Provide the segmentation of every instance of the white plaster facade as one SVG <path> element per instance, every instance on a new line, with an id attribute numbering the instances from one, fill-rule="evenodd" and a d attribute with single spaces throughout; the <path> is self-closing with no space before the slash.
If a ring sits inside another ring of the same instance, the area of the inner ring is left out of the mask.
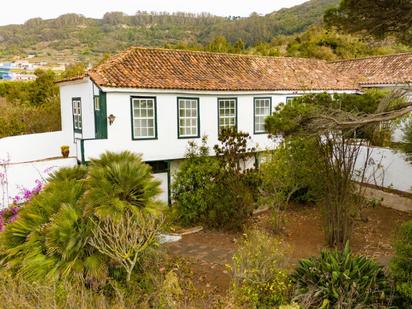
<path id="1" fill-rule="evenodd" d="M 279 91 L 267 92 L 237 91 L 223 92 L 116 88 L 99 88 L 87 77 L 81 80 L 60 83 L 62 131 L 4 138 L 0 140 L 0 159 L 10 158 L 14 171 L 9 186 L 15 188 L 19 185 L 28 185 L 38 178 L 38 168 L 54 166 L 69 166 L 94 159 L 106 151 L 120 151 L 127 150 L 141 154 L 144 161 L 151 163 L 160 161 L 167 164 L 168 168 L 156 171 L 155 177 L 161 180 L 163 192 L 159 198 L 164 201 L 169 201 L 170 171 L 176 169 L 180 160 L 184 158 L 189 140 L 199 140 L 202 135 L 208 135 L 208 144 L 211 148 L 218 143 L 218 98 L 237 98 L 237 130 L 251 134 L 251 145 L 263 149 L 276 147 L 276 143 L 265 134 L 254 134 L 254 98 L 271 97 L 272 111 L 289 97 L 321 91 Z M 157 138 L 149 140 L 132 140 L 131 96 L 156 97 L 157 120 Z M 200 138 L 178 138 L 177 103 L 178 97 L 199 98 L 199 114 Z M 412 170 L 401 155 L 385 151 L 385 158 L 382 162 L 386 171 L 384 185 L 408 192 L 412 186 Z M 106 95 L 106 114 L 115 116 L 115 121 L 110 125 L 107 119 L 107 138 L 96 139 L 95 128 L 94 97 L 102 93 Z M 72 98 L 81 98 L 82 133 L 74 132 Z M 69 145 L 71 160 L 49 159 L 60 157 L 60 145 Z M 45 164 L 34 161 L 48 159 Z M 15 164 L 21 164 L 20 168 Z"/>

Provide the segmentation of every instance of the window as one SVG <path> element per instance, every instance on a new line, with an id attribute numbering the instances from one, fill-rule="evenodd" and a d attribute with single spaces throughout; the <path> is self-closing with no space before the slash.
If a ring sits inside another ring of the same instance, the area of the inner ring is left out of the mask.
<path id="1" fill-rule="evenodd" d="M 219 132 L 224 128 L 236 128 L 237 126 L 237 99 L 235 98 L 221 98 L 223 99 L 218 99 L 218 124 Z"/>
<path id="2" fill-rule="evenodd" d="M 94 96 L 94 105 L 95 111 L 99 111 L 100 109 L 100 100 L 99 96 Z"/>
<path id="3" fill-rule="evenodd" d="M 265 122 L 265 118 L 271 114 L 271 98 L 255 98 L 254 101 L 254 133 L 256 134 L 261 133 L 265 133 L 265 129 L 264 126 Z"/>
<path id="4" fill-rule="evenodd" d="M 295 97 L 287 97 L 286 99 L 286 103 L 287 103 L 291 102 L 294 98 Z"/>
<path id="5" fill-rule="evenodd" d="M 199 137 L 199 100 L 196 98 L 178 98 L 178 137 L 181 138 L 195 137 Z"/>
<path id="6" fill-rule="evenodd" d="M 157 138 L 156 117 L 156 101 L 154 97 L 135 97 L 131 99 L 132 103 L 132 127 L 133 139 L 153 139 Z"/>
<path id="7" fill-rule="evenodd" d="M 75 132 L 81 132 L 82 130 L 82 122 L 81 103 L 81 99 L 79 98 L 74 98 L 72 99 L 73 117 L 73 127 Z"/>

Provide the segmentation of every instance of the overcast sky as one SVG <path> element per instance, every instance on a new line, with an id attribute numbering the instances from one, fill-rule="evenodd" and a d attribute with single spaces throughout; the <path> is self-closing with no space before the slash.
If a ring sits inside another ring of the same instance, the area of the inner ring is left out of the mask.
<path id="1" fill-rule="evenodd" d="M 199 13 L 206 12 L 222 16 L 247 16 L 252 12 L 256 12 L 262 14 L 266 14 L 284 7 L 288 7 L 305 2 L 305 0 L 256 0 L 252 1 L 240 0 L 153 0 L 7 0 L 1 0 L 5 2 L 0 10 L 0 25 L 15 24 L 19 24 L 33 17 L 50 18 L 54 18 L 66 13 L 79 13 L 89 17 L 101 18 L 105 12 L 112 11 L 120 11 L 130 14 L 134 14 L 137 10 L 148 11 L 161 11 L 174 12 L 179 11 Z"/>

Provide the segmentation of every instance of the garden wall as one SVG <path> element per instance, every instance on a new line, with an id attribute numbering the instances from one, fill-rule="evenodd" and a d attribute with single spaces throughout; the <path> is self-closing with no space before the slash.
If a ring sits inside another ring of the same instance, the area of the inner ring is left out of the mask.
<path id="1" fill-rule="evenodd" d="M 412 163 L 407 162 L 406 157 L 403 153 L 385 148 L 373 147 L 375 148 L 371 148 L 371 154 L 367 164 L 366 178 L 364 182 L 381 187 L 389 188 L 405 192 L 412 192 Z M 366 147 L 361 149 L 361 153 L 356 166 L 358 170 L 362 170 L 367 156 L 367 150 Z"/>
<path id="2" fill-rule="evenodd" d="M 0 139 L 0 160 L 5 160 L 9 159 L 11 163 L 32 162 L 30 161 L 42 160 L 52 158 L 57 158 L 62 156 L 61 153 L 60 146 L 65 145 L 70 145 L 71 155 L 75 155 L 75 147 L 73 143 L 73 138 L 69 136 L 62 131 L 55 132 L 51 132 L 16 136 L 8 137 Z"/>
<path id="3" fill-rule="evenodd" d="M 36 161 L 24 163 L 11 163 L 6 166 L 7 170 L 6 177 L 7 184 L 0 186 L 0 209 L 6 206 L 5 203 L 5 196 L 10 197 L 9 202 L 11 202 L 13 197 L 20 193 L 23 188 L 31 190 L 36 186 L 36 180 L 45 181 L 50 173 L 59 169 L 58 168 L 75 166 L 78 161 L 74 158 L 62 158 L 59 159 Z M 0 172 L 4 172 L 3 168 Z"/>

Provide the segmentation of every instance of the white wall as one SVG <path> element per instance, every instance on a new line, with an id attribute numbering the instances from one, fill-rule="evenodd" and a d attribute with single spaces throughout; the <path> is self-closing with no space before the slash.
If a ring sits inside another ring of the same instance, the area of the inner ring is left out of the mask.
<path id="1" fill-rule="evenodd" d="M 62 156 L 60 147 L 67 144 L 70 148 L 70 156 L 75 156 L 76 153 L 72 138 L 62 131 L 57 132 L 51 132 L 35 134 L 8 137 L 0 139 L 0 160 L 10 159 L 10 162 L 14 163 L 21 162 L 26 162 L 46 159 L 60 157 Z"/>
<path id="2" fill-rule="evenodd" d="M 72 139 L 77 138 L 95 138 L 94 109 L 94 102 L 93 104 L 94 88 L 93 83 L 87 79 L 88 80 L 74 82 L 70 84 L 66 84 L 60 85 L 61 108 L 62 120 L 62 130 L 68 134 L 71 135 Z M 74 134 L 73 125 L 72 100 L 71 99 L 81 97 L 82 121 L 82 134 Z"/>
<path id="3" fill-rule="evenodd" d="M 200 134 L 208 136 L 208 143 L 210 147 L 218 143 L 218 118 L 217 97 L 225 97 L 221 95 L 190 94 L 148 93 L 107 93 L 107 115 L 113 114 L 116 118 L 113 124 L 108 127 L 108 140 L 85 140 L 85 160 L 96 157 L 106 150 L 115 151 L 128 150 L 143 154 L 144 161 L 183 159 L 189 139 L 178 139 L 177 132 L 177 96 L 187 96 L 199 98 L 200 110 Z M 130 97 L 134 95 L 145 96 L 156 96 L 157 102 L 157 118 L 158 138 L 154 140 L 132 140 Z M 262 96 L 266 97 L 270 95 L 266 94 L 231 94 L 227 97 L 238 97 L 238 130 L 250 133 L 252 137 L 251 146 L 256 146 L 263 150 L 274 145 L 273 141 L 267 138 L 267 134 L 253 134 L 254 112 L 254 97 Z M 272 109 L 286 100 L 287 94 L 272 94 Z M 201 137 L 193 139 L 200 141 Z"/>
<path id="4" fill-rule="evenodd" d="M 165 203 L 168 203 L 168 174 L 166 173 L 157 173 L 153 174 L 154 177 L 155 178 L 161 182 L 161 184 L 160 186 L 162 191 L 157 198 L 161 201 Z"/>
<path id="5" fill-rule="evenodd" d="M 366 173 L 366 182 L 371 184 L 406 192 L 412 192 L 412 162 L 408 163 L 404 154 L 385 148 L 373 147 L 375 148 L 371 148 L 371 152 Z M 367 148 L 362 148 L 356 167 L 359 170 L 363 169 L 366 156 L 367 156 Z"/>
<path id="6" fill-rule="evenodd" d="M 35 162 L 11 164 L 7 166 L 8 193 L 7 194 L 10 198 L 11 203 L 12 198 L 20 192 L 22 187 L 28 189 L 32 189 L 36 186 L 35 180 L 45 180 L 51 172 L 53 172 L 63 167 L 69 167 L 77 165 L 77 160 L 74 158 L 60 158 L 62 159 L 47 160 Z M 3 196 L 2 195 L 2 188 L 0 188 L 0 209 L 8 205 L 2 205 Z M 4 170 L 2 168 L 0 171 Z"/>

